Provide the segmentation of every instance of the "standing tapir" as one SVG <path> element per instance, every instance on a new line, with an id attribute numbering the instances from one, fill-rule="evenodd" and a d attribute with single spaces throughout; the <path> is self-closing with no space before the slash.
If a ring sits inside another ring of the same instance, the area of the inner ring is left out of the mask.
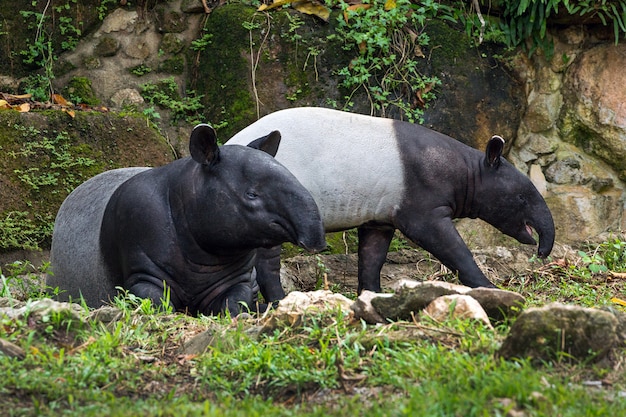
<path id="1" fill-rule="evenodd" d="M 358 290 L 380 291 L 380 272 L 395 230 L 399 230 L 409 239 L 432 254 L 451 270 L 457 272 L 461 283 L 471 287 L 494 287 L 476 264 L 471 253 L 453 225 L 453 218 L 480 218 L 524 244 L 536 244 L 532 234 L 532 227 L 537 231 L 539 238 L 538 256 L 545 257 L 550 253 L 554 242 L 555 232 L 552 216 L 544 200 L 528 178 L 501 157 L 505 141 L 496 135 L 490 140 L 484 153 L 467 146 L 445 135 L 419 125 L 389 119 L 372 117 L 323 108 L 294 108 L 276 112 L 262 118 L 234 136 L 227 144 L 257 144 L 253 139 L 278 129 L 283 137 L 276 159 L 289 169 L 311 193 L 318 204 L 326 231 L 340 231 L 358 226 Z M 272 301 L 285 296 L 278 280 L 280 264 L 279 253 L 275 248 L 258 255 L 257 277 L 262 293 Z"/>
<path id="2" fill-rule="evenodd" d="M 208 125 L 195 126 L 190 137 L 190 156 L 158 168 L 125 168 L 105 172 L 80 185 L 66 199 L 58 212 L 53 233 L 51 256 L 52 275 L 47 276 L 47 286 L 60 288 L 62 299 L 83 297 L 89 306 L 99 306 L 116 295 L 116 287 L 122 287 L 139 297 L 152 299 L 157 305 L 167 298 L 174 309 L 192 314 L 214 314 L 228 310 L 235 315 L 244 303 L 253 308 L 257 290 L 254 266 L 257 248 L 276 246 L 283 242 L 292 242 L 312 251 L 324 249 L 325 245 L 324 232 L 319 211 L 313 198 L 291 173 L 273 158 L 280 141 L 280 134 L 275 132 L 258 140 L 260 150 L 242 146 L 217 147 L 215 131 Z"/>

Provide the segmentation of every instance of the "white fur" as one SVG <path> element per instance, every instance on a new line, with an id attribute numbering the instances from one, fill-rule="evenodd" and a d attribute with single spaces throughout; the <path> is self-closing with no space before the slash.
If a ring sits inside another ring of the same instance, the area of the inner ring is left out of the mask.
<path id="1" fill-rule="evenodd" d="M 238 133 L 226 143 L 244 145 L 275 130 L 279 130 L 282 137 L 276 158 L 291 171 L 312 195 L 318 205 L 327 231 L 342 230 L 371 221 L 390 223 L 394 211 L 401 203 L 404 193 L 404 174 L 392 120 L 372 117 L 323 108 L 294 108 L 276 112 L 264 117 Z"/>

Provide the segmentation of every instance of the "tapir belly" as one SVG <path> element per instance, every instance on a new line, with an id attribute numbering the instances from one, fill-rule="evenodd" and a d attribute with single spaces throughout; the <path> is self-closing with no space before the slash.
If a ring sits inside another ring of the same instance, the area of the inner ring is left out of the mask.
<path id="1" fill-rule="evenodd" d="M 282 137 L 276 159 L 290 170 L 313 196 L 320 210 L 326 231 L 340 231 L 370 222 L 393 224 L 393 213 L 401 206 L 405 194 L 404 171 L 397 140 L 391 124 L 385 119 L 374 119 L 361 115 L 322 109 L 295 109 L 276 112 L 264 117 L 240 132 L 228 141 L 227 145 L 233 144 L 246 145 L 257 138 L 278 129 Z"/>

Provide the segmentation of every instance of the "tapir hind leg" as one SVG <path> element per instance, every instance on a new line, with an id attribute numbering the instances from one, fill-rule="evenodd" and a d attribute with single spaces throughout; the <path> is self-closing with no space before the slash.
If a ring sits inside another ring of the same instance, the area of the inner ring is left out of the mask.
<path id="1" fill-rule="evenodd" d="M 360 294 L 363 290 L 367 290 L 381 293 L 380 273 L 386 258 L 389 247 L 395 231 L 394 227 L 384 226 L 373 226 L 363 225 L 358 228 L 358 293 Z"/>
<path id="2" fill-rule="evenodd" d="M 280 260 L 281 246 L 278 245 L 271 248 L 261 248 L 257 249 L 256 273 L 256 278 L 262 295 L 267 303 L 271 303 L 282 299 L 286 296 L 280 280 Z"/>
<path id="3" fill-rule="evenodd" d="M 397 228 L 407 237 L 435 257 L 453 272 L 457 273 L 462 284 L 471 287 L 495 287 L 485 276 L 476 263 L 471 252 L 467 247 L 449 217 L 429 219 L 428 223 L 411 219 L 405 222 L 398 218 Z"/>
<path id="4" fill-rule="evenodd" d="M 152 301 L 153 306 L 159 307 L 164 305 L 166 300 L 169 304 L 169 307 L 176 309 L 179 303 L 177 298 L 171 289 L 168 295 L 164 289 L 163 282 L 153 277 L 132 275 L 134 283 L 128 288 L 129 292 L 141 298 L 153 300 Z"/>

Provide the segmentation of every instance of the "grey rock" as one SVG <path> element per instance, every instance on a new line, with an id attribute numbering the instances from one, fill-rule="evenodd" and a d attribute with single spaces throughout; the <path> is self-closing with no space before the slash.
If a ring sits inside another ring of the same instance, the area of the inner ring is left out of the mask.
<path id="1" fill-rule="evenodd" d="M 506 359 L 530 357 L 535 360 L 544 361 L 567 358 L 575 360 L 601 359 L 614 347 L 618 346 L 619 338 L 617 333 L 618 325 L 618 318 L 609 312 L 596 309 L 553 303 L 540 308 L 531 308 L 523 312 L 512 326 L 497 355 Z"/>

